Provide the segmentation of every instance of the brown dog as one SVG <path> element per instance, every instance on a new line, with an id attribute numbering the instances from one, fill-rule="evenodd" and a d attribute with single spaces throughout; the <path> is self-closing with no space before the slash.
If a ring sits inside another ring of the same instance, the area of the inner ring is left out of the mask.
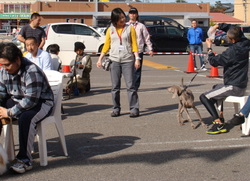
<path id="1" fill-rule="evenodd" d="M 193 108 L 199 118 L 200 123 L 204 126 L 203 127 L 207 128 L 207 127 L 204 122 L 203 122 L 199 112 L 197 108 L 195 107 L 194 102 L 194 96 L 190 89 L 184 89 L 183 86 L 183 78 L 182 81 L 182 87 L 175 85 L 172 86 L 167 89 L 169 91 L 167 92 L 173 93 L 172 99 L 173 97 L 174 99 L 177 95 L 179 99 L 178 111 L 177 118 L 177 119 L 180 125 L 184 125 L 184 119 L 182 115 L 183 111 L 185 111 L 187 115 L 188 119 L 191 124 L 191 126 L 194 130 L 196 127 L 193 122 L 191 118 L 190 117 L 189 113 L 187 109 L 189 108 Z"/>

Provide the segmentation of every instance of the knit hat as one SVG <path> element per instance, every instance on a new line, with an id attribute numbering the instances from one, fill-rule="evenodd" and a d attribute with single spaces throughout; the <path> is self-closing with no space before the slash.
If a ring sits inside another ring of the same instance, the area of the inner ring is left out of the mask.
<path id="1" fill-rule="evenodd" d="M 74 46 L 75 46 L 74 50 L 75 52 L 80 49 L 84 50 L 85 49 L 85 45 L 81 42 L 75 42 Z"/>
<path id="2" fill-rule="evenodd" d="M 131 8 L 129 11 L 129 13 L 134 13 L 138 14 L 138 10 L 135 8 Z"/>

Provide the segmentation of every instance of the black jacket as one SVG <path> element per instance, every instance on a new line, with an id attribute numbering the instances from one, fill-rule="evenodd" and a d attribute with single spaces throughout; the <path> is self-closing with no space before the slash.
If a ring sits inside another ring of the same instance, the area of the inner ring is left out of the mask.
<path id="1" fill-rule="evenodd" d="M 223 66 L 224 68 L 223 74 L 224 78 L 224 84 L 227 85 L 231 85 L 236 86 L 241 88 L 245 88 L 247 87 L 248 77 L 249 55 L 250 47 L 250 40 L 249 40 L 244 37 L 242 37 L 242 39 L 238 42 L 233 44 L 226 50 L 223 53 L 216 56 L 212 53 L 209 54 L 208 60 L 212 66 L 216 67 L 219 66 Z"/>

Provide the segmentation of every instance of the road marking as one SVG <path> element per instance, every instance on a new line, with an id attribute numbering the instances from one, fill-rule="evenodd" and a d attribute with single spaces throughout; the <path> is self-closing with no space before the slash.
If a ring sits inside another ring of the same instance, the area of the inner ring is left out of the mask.
<path id="1" fill-rule="evenodd" d="M 151 142 L 137 143 L 133 143 L 109 144 L 100 144 L 85 146 L 80 147 L 80 149 L 102 147 L 109 147 L 126 146 L 132 146 L 157 145 L 161 145 L 174 144 L 172 145 L 181 144 L 199 143 L 204 143 L 213 142 L 217 143 L 218 142 L 237 141 L 247 140 L 244 138 L 229 138 L 227 139 L 216 139 L 198 140 L 191 140 L 177 141 L 159 142 Z M 194 149 L 208 148 L 225 147 L 241 147 L 239 146 L 245 147 L 249 147 L 250 145 L 250 144 L 235 145 L 231 144 L 232 145 L 228 144 L 230 145 L 225 145 L 205 147 L 194 147 Z"/>
<path id="2" fill-rule="evenodd" d="M 215 146 L 211 146 L 199 147 L 195 147 L 191 149 L 199 149 L 197 150 L 202 149 L 204 149 L 202 150 L 207 149 L 215 149 L 230 148 L 237 148 L 246 147 L 250 147 L 250 144 L 243 144 L 239 145 L 227 145 Z"/>
<path id="3" fill-rule="evenodd" d="M 178 69 L 178 67 L 176 67 L 160 64 L 152 61 L 146 60 L 144 58 L 143 63 L 143 65 L 146 66 L 151 67 L 157 69 Z"/>

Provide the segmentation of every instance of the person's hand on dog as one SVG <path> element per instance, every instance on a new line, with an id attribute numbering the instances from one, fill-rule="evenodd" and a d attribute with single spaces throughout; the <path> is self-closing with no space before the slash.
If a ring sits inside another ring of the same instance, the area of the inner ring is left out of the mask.
<path id="1" fill-rule="evenodd" d="M 9 117 L 7 113 L 7 109 L 3 107 L 0 107 L 0 119 L 3 118 L 8 118 Z"/>

